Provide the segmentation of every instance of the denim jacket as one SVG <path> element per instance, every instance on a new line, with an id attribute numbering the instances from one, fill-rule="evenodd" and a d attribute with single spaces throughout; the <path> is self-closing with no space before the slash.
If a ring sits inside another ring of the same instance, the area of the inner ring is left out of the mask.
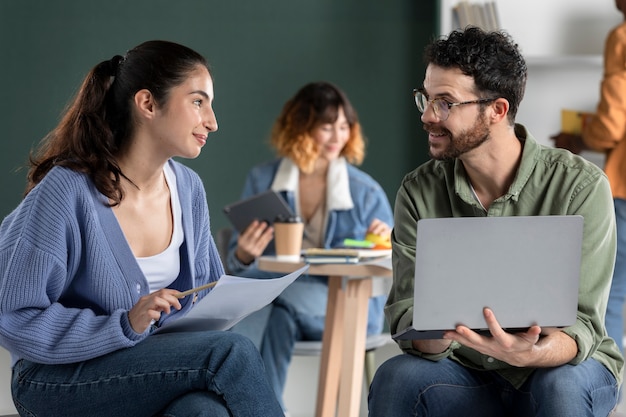
<path id="1" fill-rule="evenodd" d="M 342 157 L 330 163 L 327 185 L 328 187 L 327 212 L 323 247 L 330 248 L 341 246 L 345 238 L 363 239 L 374 217 L 393 227 L 393 216 L 391 206 L 383 189 L 372 177 L 349 163 Z M 270 189 L 279 192 L 294 212 L 299 214 L 298 197 L 299 170 L 290 158 L 280 158 L 255 166 L 248 174 L 241 197 L 243 199 Z M 248 265 L 242 264 L 235 256 L 238 234 L 235 230 L 230 241 L 226 264 L 228 272 L 240 276 L 264 278 L 276 278 L 277 274 L 258 270 L 256 261 Z M 375 297 L 370 304 L 369 323 L 380 322 L 382 327 L 382 310 L 386 297 Z M 275 250 L 273 240 L 266 248 L 264 255 L 275 255 Z M 373 328 L 368 324 L 368 334 Z M 318 277 L 318 279 L 326 281 L 326 277 Z"/>
<path id="2" fill-rule="evenodd" d="M 332 163 L 329 169 L 327 211 L 327 222 L 325 226 L 324 247 L 329 248 L 341 246 L 345 238 L 363 239 L 369 226 L 375 217 L 393 227 L 393 216 L 389 202 L 383 189 L 372 177 L 346 162 L 342 157 Z M 279 192 L 294 212 L 299 213 L 297 205 L 299 172 L 297 167 L 289 158 L 281 158 L 254 167 L 248 174 L 241 199 L 247 198 L 269 189 Z M 244 270 L 256 267 L 254 262 L 247 266 L 238 261 L 234 255 L 238 234 L 234 232 L 230 242 L 227 262 L 229 271 L 235 274 L 241 274 Z M 263 255 L 275 255 L 274 243 L 270 242 Z"/>

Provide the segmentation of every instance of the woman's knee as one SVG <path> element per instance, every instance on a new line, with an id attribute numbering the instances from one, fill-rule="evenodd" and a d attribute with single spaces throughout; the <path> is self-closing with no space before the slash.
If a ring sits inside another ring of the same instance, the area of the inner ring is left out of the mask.
<path id="1" fill-rule="evenodd" d="M 248 337 L 238 333 L 226 331 L 212 331 L 210 332 L 192 332 L 186 333 L 180 340 L 179 344 L 185 351 L 181 353 L 181 361 L 183 356 L 186 356 L 189 361 L 200 360 L 207 364 L 212 371 L 226 363 L 244 363 L 252 361 L 257 358 L 260 363 L 260 355 L 258 349 Z"/>
<path id="2" fill-rule="evenodd" d="M 243 356 L 247 357 L 254 356 L 258 356 L 259 354 L 258 348 L 255 345 L 247 336 L 239 334 L 232 332 L 221 332 L 221 342 L 224 346 L 231 353 L 237 353 Z"/>
<path id="3" fill-rule="evenodd" d="M 230 417 L 231 415 L 225 402 L 220 396 L 213 392 L 209 391 L 195 391 L 186 394 L 176 399 L 161 412 L 156 417 L 179 417 L 183 416 L 190 417 Z"/>

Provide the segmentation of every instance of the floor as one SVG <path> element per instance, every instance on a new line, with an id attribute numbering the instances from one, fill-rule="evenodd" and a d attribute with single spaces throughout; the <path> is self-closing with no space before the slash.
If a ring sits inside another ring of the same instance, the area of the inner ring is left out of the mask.
<path id="1" fill-rule="evenodd" d="M 289 369 L 285 390 L 284 401 L 291 417 L 313 417 L 314 415 L 318 378 L 319 356 L 297 356 L 292 359 L 292 364 Z M 387 359 L 400 353 L 399 349 L 395 343 L 390 341 L 390 344 L 384 346 L 376 350 L 376 364 L 378 366 Z M 367 417 L 367 391 L 364 380 L 361 401 L 360 413 L 358 417 Z"/>

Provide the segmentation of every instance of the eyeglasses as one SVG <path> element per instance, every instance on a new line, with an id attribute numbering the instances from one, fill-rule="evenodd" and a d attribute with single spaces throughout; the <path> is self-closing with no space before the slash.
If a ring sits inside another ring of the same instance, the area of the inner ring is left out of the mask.
<path id="1" fill-rule="evenodd" d="M 441 121 L 444 121 L 448 119 L 451 107 L 469 104 L 478 104 L 487 103 L 496 100 L 496 98 L 483 98 L 475 100 L 453 103 L 451 103 L 441 98 L 437 98 L 430 100 L 428 98 L 425 94 L 418 89 L 414 89 L 413 92 L 417 109 L 423 114 L 428 106 L 430 104 L 436 117 Z"/>

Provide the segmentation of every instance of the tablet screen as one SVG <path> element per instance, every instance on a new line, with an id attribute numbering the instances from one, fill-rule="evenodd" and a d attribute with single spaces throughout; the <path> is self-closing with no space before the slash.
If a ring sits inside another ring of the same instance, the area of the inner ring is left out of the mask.
<path id="1" fill-rule="evenodd" d="M 238 201 L 224 207 L 224 212 L 235 229 L 240 233 L 244 231 L 254 220 L 264 221 L 271 225 L 278 218 L 285 218 L 293 217 L 294 213 L 281 196 L 276 192 L 272 190 L 268 190 L 243 200 Z"/>

